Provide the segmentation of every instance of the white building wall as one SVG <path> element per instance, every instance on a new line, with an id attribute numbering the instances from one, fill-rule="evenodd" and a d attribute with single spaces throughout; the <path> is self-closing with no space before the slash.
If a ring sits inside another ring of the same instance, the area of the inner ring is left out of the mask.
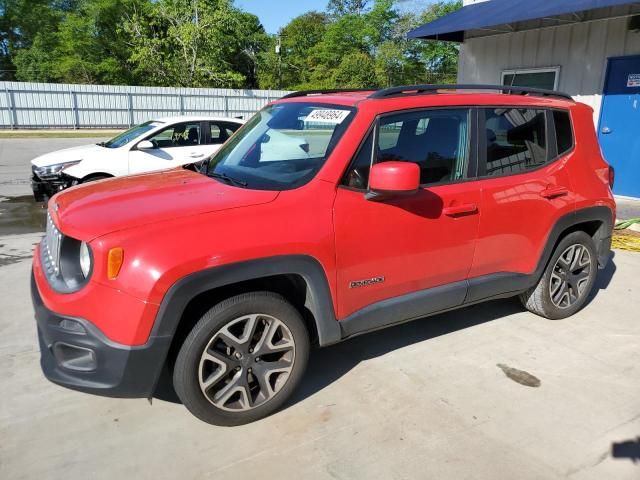
<path id="1" fill-rule="evenodd" d="M 628 31 L 627 26 L 628 18 L 623 17 L 576 24 L 466 39 L 460 50 L 458 79 L 459 83 L 480 83 L 501 84 L 501 71 L 521 68 L 560 67 L 558 90 L 571 94 L 576 100 L 589 104 L 594 110 L 594 120 L 597 125 L 608 57 L 640 54 L 640 33 Z"/>

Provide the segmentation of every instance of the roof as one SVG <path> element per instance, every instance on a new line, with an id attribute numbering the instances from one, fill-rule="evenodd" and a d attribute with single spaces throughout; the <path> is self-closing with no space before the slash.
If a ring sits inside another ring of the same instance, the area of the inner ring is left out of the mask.
<path id="1" fill-rule="evenodd" d="M 305 102 L 347 106 L 355 106 L 363 102 L 375 102 L 383 100 L 398 99 L 409 100 L 417 96 L 432 98 L 435 105 L 445 98 L 447 103 L 454 104 L 466 103 L 473 104 L 483 104 L 487 101 L 496 101 L 500 103 L 512 103 L 515 98 L 517 104 L 560 104 L 575 103 L 570 95 L 560 92 L 533 88 L 499 85 L 413 85 L 394 87 L 378 90 L 369 89 L 363 90 L 319 90 L 294 92 L 283 97 L 279 102 Z M 455 101 L 459 100 L 464 97 L 463 101 Z M 504 101 L 508 98 L 508 102 Z"/>
<path id="2" fill-rule="evenodd" d="M 245 120 L 236 118 L 228 117 L 211 116 L 193 115 L 180 115 L 178 116 L 171 116 L 154 118 L 151 120 L 166 123 L 176 123 L 186 121 L 210 121 L 229 122 L 244 123 Z"/>
<path id="3" fill-rule="evenodd" d="M 415 29 L 408 33 L 408 38 L 416 38 L 462 42 L 464 38 L 464 31 L 490 29 L 505 25 L 511 27 L 503 30 L 496 30 L 492 33 L 507 33 L 514 30 L 512 23 L 541 19 L 554 21 L 553 17 L 569 14 L 577 14 L 570 23 L 583 21 L 582 13 L 592 10 L 625 5 L 636 5 L 640 3 L 621 0 L 546 0 L 542 1 L 528 0 L 491 0 L 465 6 L 460 9 Z M 554 22 L 550 25 L 539 26 L 557 26 L 565 23 Z"/>

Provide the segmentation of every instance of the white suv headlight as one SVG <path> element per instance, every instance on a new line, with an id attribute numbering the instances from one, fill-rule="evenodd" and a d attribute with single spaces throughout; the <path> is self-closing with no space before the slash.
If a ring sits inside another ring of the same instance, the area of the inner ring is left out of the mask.
<path id="1" fill-rule="evenodd" d="M 87 278 L 91 270 L 91 255 L 87 243 L 83 241 L 80 246 L 79 253 L 79 260 L 80 268 L 84 278 Z"/>
<path id="2" fill-rule="evenodd" d="M 83 160 L 76 160 L 74 161 L 64 162 L 62 163 L 40 167 L 36 167 L 35 172 L 41 179 L 45 180 L 50 177 L 58 176 L 64 169 L 77 164 Z"/>

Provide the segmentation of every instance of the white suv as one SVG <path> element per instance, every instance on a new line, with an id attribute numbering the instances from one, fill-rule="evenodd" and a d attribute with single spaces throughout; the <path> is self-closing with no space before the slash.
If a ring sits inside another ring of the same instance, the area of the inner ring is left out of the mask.
<path id="1" fill-rule="evenodd" d="M 105 142 L 60 150 L 40 156 L 32 160 L 32 188 L 36 201 L 43 201 L 57 192 L 73 185 L 112 177 L 160 170 L 203 161 L 217 151 L 220 147 L 245 121 L 239 119 L 211 117 L 180 116 L 152 120 L 134 127 Z"/>

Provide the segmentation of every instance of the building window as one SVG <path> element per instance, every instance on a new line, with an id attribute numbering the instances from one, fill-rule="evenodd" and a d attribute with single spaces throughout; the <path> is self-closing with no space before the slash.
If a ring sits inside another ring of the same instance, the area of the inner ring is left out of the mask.
<path id="1" fill-rule="evenodd" d="M 556 90 L 558 86 L 559 71 L 560 67 L 552 67 L 548 68 L 525 69 L 507 70 L 502 71 L 502 84 L 513 86 L 539 88 L 551 90 Z"/>

